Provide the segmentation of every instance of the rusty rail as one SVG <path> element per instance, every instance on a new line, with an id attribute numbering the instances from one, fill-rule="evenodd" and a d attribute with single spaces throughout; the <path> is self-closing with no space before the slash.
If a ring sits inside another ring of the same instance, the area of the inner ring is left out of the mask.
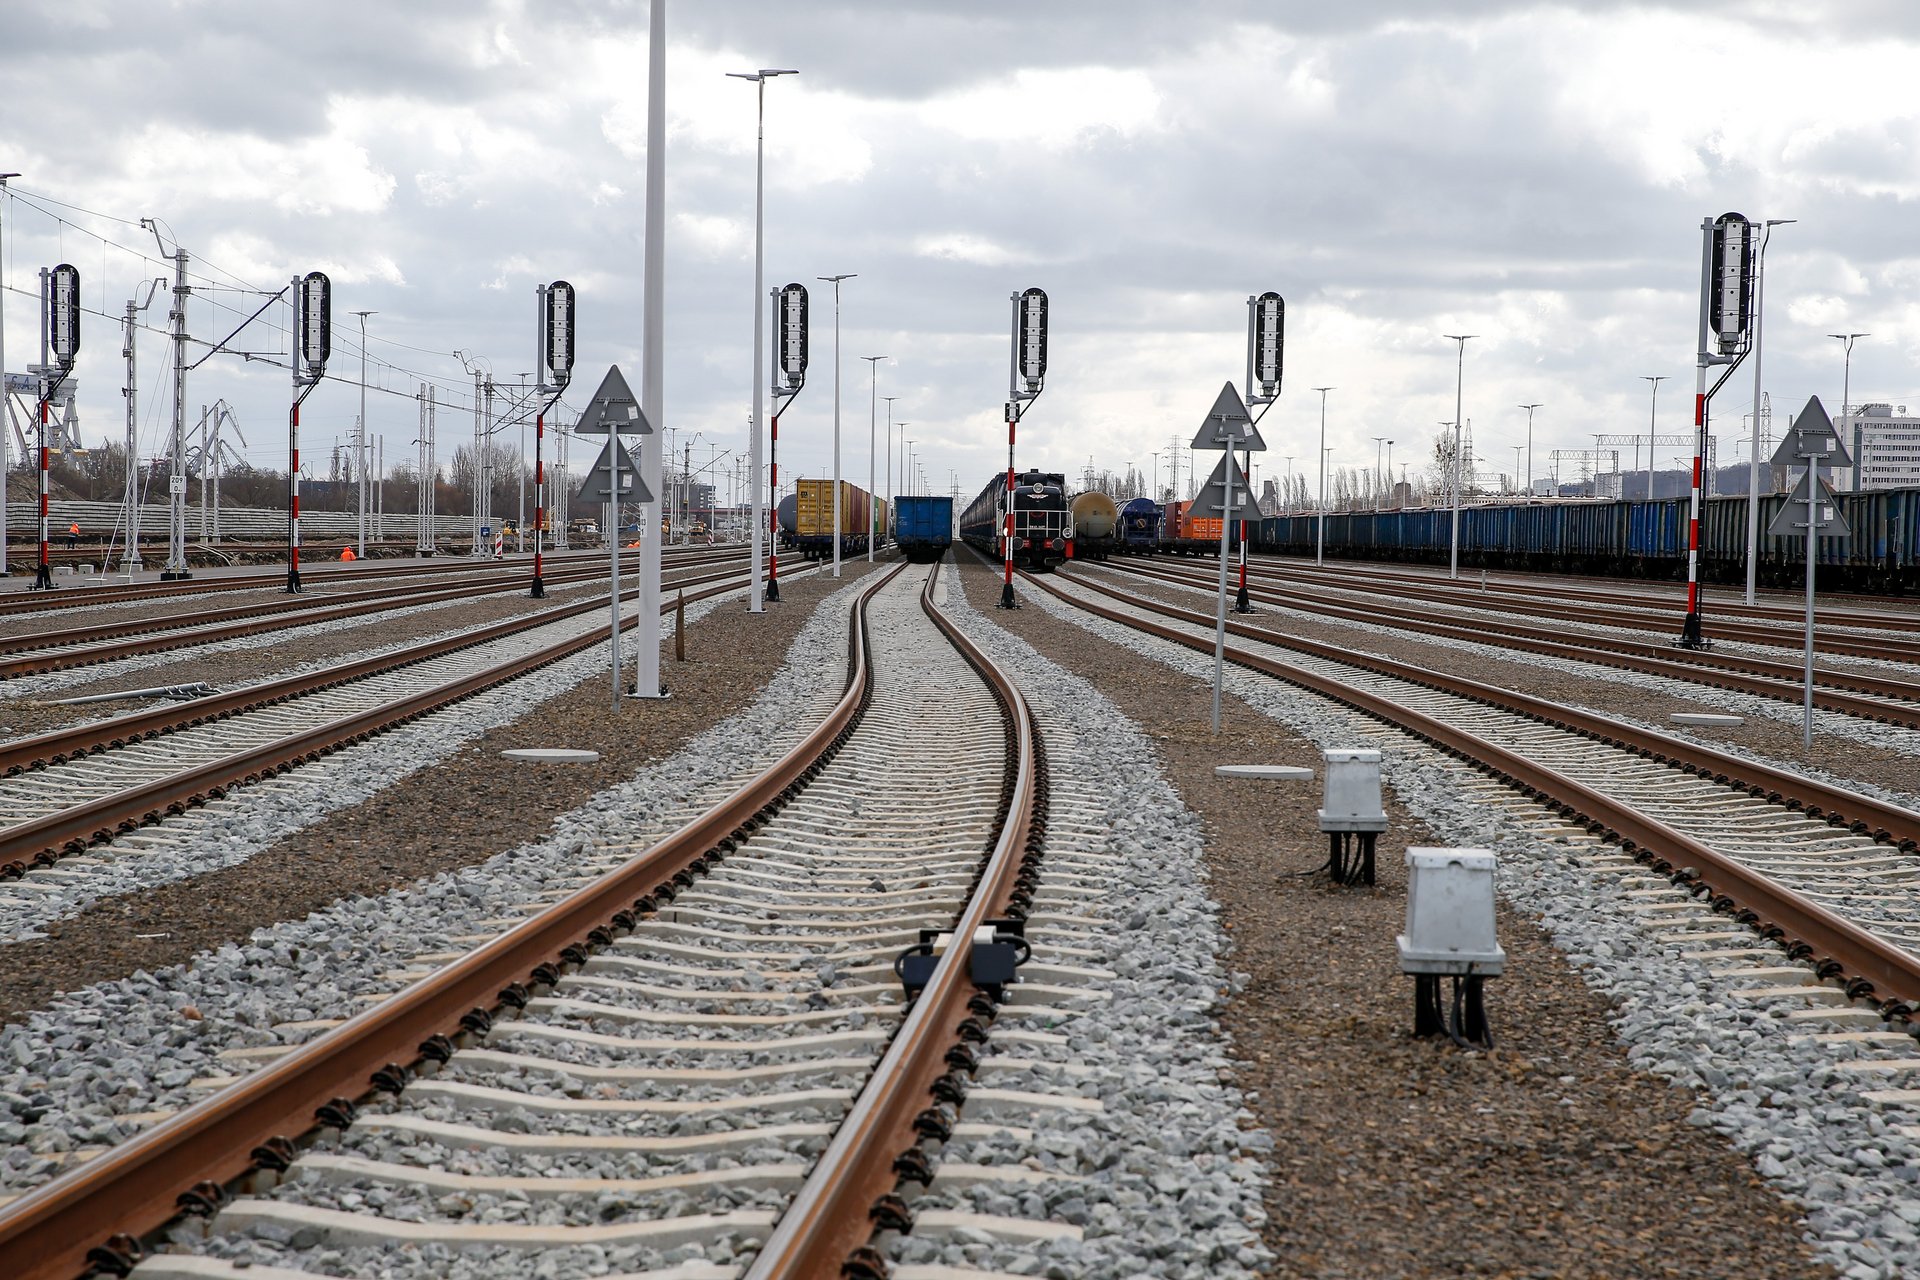
<path id="1" fill-rule="evenodd" d="M 757 1256 L 745 1280 L 841 1280 L 843 1262 L 868 1242 L 876 1229 L 869 1210 L 898 1184 L 895 1158 L 920 1142 L 915 1119 L 932 1106 L 932 1085 L 949 1072 L 947 1053 L 966 1036 L 962 1024 L 978 1018 L 968 1007 L 977 994 L 968 976 L 974 930 L 1014 905 L 1023 863 L 1037 856 L 1036 840 L 1044 824 L 1036 815 L 1044 784 L 1031 713 L 1016 685 L 934 605 L 932 596 L 939 572 L 937 563 L 921 595 L 921 608 L 994 691 L 1008 720 L 1012 764 L 1001 827 L 990 855 L 931 978 L 907 1014 L 882 1059 L 800 1191 Z M 964 1090 L 965 1076 L 954 1082 Z"/>
<path id="2" fill-rule="evenodd" d="M 584 960 L 587 946 L 600 946 L 678 892 L 677 879 L 724 857 L 777 804 L 815 773 L 849 732 L 868 691 L 864 612 L 866 601 L 900 571 L 897 567 L 863 591 L 854 609 L 848 682 L 841 698 L 821 724 L 760 775 L 614 872 L 376 1006 L 134 1139 L 0 1209 L 0 1256 L 10 1264 L 9 1280 L 68 1280 L 84 1271 L 89 1250 L 120 1234 L 147 1236 L 181 1213 L 179 1198 L 200 1182 L 229 1183 L 255 1166 L 255 1151 L 276 1140 L 284 1146 L 323 1123 L 316 1111 L 405 1079 L 422 1059 L 449 1051 L 457 1037 L 483 1033 L 501 1006 L 518 1007 Z"/>
<path id="3" fill-rule="evenodd" d="M 1920 1004 L 1920 958 L 1861 928 L 1671 827 L 1558 772 L 1471 733 L 1341 682 L 1280 660 L 1230 647 L 1225 656 L 1238 665 L 1296 684 L 1424 738 L 1513 785 L 1655 865 L 1656 869 L 1732 908 L 1763 932 L 1777 932 L 1796 953 L 1822 957 L 1822 972 L 1852 976 L 1848 994 L 1875 997 L 1888 1017 L 1903 1017 Z M 1370 670 L 1481 702 L 1618 746 L 1852 828 L 1865 831 L 1867 813 L 1885 822 L 1873 835 L 1911 851 L 1920 837 L 1920 814 L 1609 719 L 1466 679 L 1229 623 L 1234 634 Z M 1072 606 L 1197 651 L 1212 652 L 1212 641 L 1079 598 L 1029 575 L 1028 582 Z M 1212 626 L 1211 618 L 1093 586 L 1108 596 L 1193 624 Z"/>
<path id="4" fill-rule="evenodd" d="M 222 794 L 226 787 L 278 773 L 602 642 L 605 632 L 592 631 L 404 699 L 331 721 L 307 731 L 60 812 L 0 830 L 0 877 L 23 874 L 29 865 L 50 865 L 64 855 Z M 10 775 L 41 761 L 60 760 L 217 719 L 474 646 L 525 629 L 607 607 L 598 599 L 497 623 L 390 654 L 182 704 L 175 704 L 0 746 L 0 769 Z M 696 601 L 734 590 L 731 572 L 691 581 L 718 582 L 693 596 Z M 637 619 L 622 619 L 622 631 L 637 625 Z"/>

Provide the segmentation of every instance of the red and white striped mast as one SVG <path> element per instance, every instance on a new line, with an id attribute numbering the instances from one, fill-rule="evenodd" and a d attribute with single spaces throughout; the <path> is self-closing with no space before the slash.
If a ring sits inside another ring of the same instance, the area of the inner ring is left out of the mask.
<path id="1" fill-rule="evenodd" d="M 769 448 L 768 571 L 765 600 L 777 604 L 780 600 L 777 577 L 778 515 L 777 445 L 779 417 L 804 387 L 809 351 L 809 305 L 807 288 L 802 284 L 793 282 L 773 292 L 775 347 L 771 394 L 773 406 L 769 422 Z"/>
<path id="2" fill-rule="evenodd" d="M 543 450 L 544 416 L 569 385 L 575 350 L 575 288 L 567 281 L 559 280 L 537 288 L 537 314 L 539 318 L 539 354 L 535 393 L 540 402 L 536 415 L 535 496 L 535 551 L 530 598 L 545 598 L 542 550 L 546 493 Z"/>
<path id="3" fill-rule="evenodd" d="M 1012 348 L 1010 353 L 1009 396 L 1005 406 L 1008 431 L 1008 466 L 1006 478 L 1006 503 L 1002 535 L 1003 557 L 1003 593 L 998 607 L 1011 609 L 1019 606 L 1012 586 L 1013 574 L 1015 477 L 1015 443 L 1018 422 L 1043 389 L 1047 365 L 1048 329 L 1048 297 L 1042 289 L 1032 287 L 1012 296 Z"/>
<path id="4" fill-rule="evenodd" d="M 46 321 L 45 333 L 50 344 L 51 364 L 44 361 L 40 369 L 40 393 L 38 399 L 38 482 L 39 556 L 32 590 L 53 590 L 49 552 L 50 488 L 49 483 L 50 449 L 47 440 L 51 400 L 71 373 L 80 343 L 79 275 L 75 267 L 63 263 L 42 276 L 48 281 L 44 302 Z"/>
<path id="5" fill-rule="evenodd" d="M 1702 625 L 1699 573 L 1699 533 L 1704 469 L 1707 451 L 1710 400 L 1749 353 L 1754 274 L 1753 223 L 1741 214 L 1730 212 L 1702 223 L 1703 238 L 1700 315 L 1695 408 L 1696 446 L 1692 470 L 1688 529 L 1688 580 L 1687 607 L 1679 644 L 1688 649 L 1707 648 Z M 1709 389 L 1706 371 L 1715 364 L 1726 368 Z"/>
<path id="6" fill-rule="evenodd" d="M 1249 299 L 1248 342 L 1244 403 L 1248 407 L 1260 406 L 1259 414 L 1251 419 L 1253 428 L 1277 400 L 1282 380 L 1285 306 L 1282 296 L 1271 290 Z M 1235 611 L 1242 614 L 1251 612 L 1246 582 L 1247 558 L 1247 521 L 1241 520 L 1238 577 Z M 1247 503 L 1253 504 L 1250 455 L 1253 450 L 1250 440 L 1247 446 Z M 1232 467 L 1227 468 L 1230 487 Z"/>

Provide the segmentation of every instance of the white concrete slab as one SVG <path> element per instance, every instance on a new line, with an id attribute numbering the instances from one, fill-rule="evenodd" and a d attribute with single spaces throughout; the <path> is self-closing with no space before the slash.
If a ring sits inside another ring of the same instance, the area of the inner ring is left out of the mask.
<path id="1" fill-rule="evenodd" d="M 512 748 L 501 751 L 502 756 L 507 759 L 538 763 L 563 763 L 586 764 L 599 762 L 600 755 L 597 751 L 559 748 Z"/>
<path id="2" fill-rule="evenodd" d="M 1309 781 L 1315 776 L 1311 768 L 1289 766 L 1241 764 L 1216 766 L 1214 772 L 1217 777 L 1235 779 L 1277 781 Z"/>

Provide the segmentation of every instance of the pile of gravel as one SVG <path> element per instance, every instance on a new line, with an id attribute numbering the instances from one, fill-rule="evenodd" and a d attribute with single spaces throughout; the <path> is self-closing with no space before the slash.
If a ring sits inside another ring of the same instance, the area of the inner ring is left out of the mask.
<path id="1" fill-rule="evenodd" d="M 1718 1132 L 1755 1160 L 1758 1172 L 1805 1209 L 1809 1243 L 1851 1280 L 1920 1274 L 1913 1243 L 1920 1238 L 1920 1143 L 1901 1135 L 1861 1090 L 1877 1087 L 1873 1077 L 1835 1071 L 1834 1062 L 1876 1056 L 1870 1047 L 1814 1042 L 1785 1020 L 1786 1008 L 1735 998 L 1735 988 L 1648 931 L 1616 880 L 1585 865 L 1570 846 L 1533 836 L 1495 807 L 1461 793 L 1465 769 L 1409 736 L 1405 748 L 1383 747 L 1383 776 L 1403 803 L 1451 846 L 1488 848 L 1500 855 L 1499 888 L 1517 907 L 1539 916 L 1570 961 L 1617 1006 L 1615 1024 L 1633 1064 L 1701 1096 L 1690 1121 Z M 1225 689 L 1322 748 L 1353 746 L 1362 728 L 1376 739 L 1384 727 L 1293 687 L 1228 666 Z M 1212 658 L 1110 623 L 1029 589 L 1027 602 L 1201 681 L 1212 680 Z M 1761 948 L 1760 963 L 1772 961 L 1769 948 Z"/>

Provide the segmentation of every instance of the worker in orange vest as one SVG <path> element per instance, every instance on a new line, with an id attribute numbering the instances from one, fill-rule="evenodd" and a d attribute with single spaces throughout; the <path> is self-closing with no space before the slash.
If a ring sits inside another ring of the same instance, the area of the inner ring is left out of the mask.
<path id="1" fill-rule="evenodd" d="M 354 562 L 357 558 L 351 547 L 344 547 L 339 559 L 343 562 Z"/>
<path id="2" fill-rule="evenodd" d="M 69 550 L 77 549 L 80 532 L 80 527 L 77 522 L 70 523 L 69 534 Z"/>

